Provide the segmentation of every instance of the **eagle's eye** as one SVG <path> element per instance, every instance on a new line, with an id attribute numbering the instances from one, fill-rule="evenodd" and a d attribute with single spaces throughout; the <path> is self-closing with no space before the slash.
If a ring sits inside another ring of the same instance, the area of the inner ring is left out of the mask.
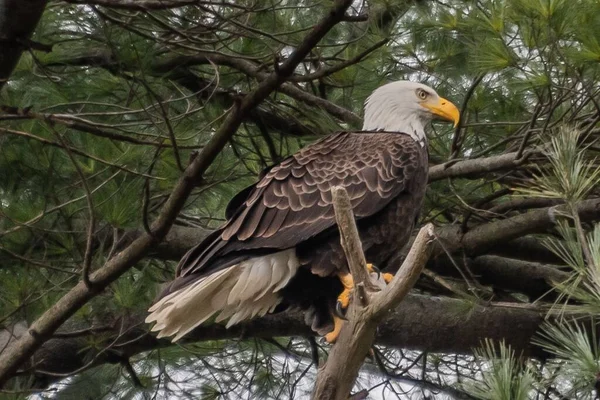
<path id="1" fill-rule="evenodd" d="M 417 96 L 422 100 L 425 100 L 429 95 L 425 90 L 421 89 L 417 89 L 416 92 Z"/>

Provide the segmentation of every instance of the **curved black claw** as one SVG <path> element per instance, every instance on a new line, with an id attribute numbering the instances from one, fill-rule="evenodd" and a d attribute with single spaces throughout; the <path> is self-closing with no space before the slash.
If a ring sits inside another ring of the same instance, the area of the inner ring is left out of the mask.
<path id="1" fill-rule="evenodd" d="M 371 272 L 375 272 L 377 275 L 377 280 L 379 280 L 381 276 L 381 270 L 377 267 L 375 265 L 371 264 Z"/>
<path id="2" fill-rule="evenodd" d="M 337 301 L 336 306 L 334 310 L 334 315 L 339 318 L 343 320 L 347 320 L 347 318 L 345 316 L 345 308 L 344 310 L 340 301 Z"/>

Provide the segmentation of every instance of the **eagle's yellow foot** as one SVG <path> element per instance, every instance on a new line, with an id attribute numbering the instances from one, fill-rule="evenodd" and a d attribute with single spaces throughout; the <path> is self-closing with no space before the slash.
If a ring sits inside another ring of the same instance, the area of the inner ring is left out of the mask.
<path id="1" fill-rule="evenodd" d="M 334 343 L 337 339 L 341 330 L 341 328 L 343 324 L 343 320 L 340 318 L 334 315 L 333 317 L 334 325 L 334 330 L 325 335 L 325 340 L 330 344 Z"/>
<path id="2" fill-rule="evenodd" d="M 354 283 L 352 275 L 348 273 L 339 273 L 338 276 L 341 282 L 344 287 L 344 289 L 338 297 L 334 314 L 334 318 L 336 317 L 340 319 L 346 319 L 344 315 L 345 311 L 349 304 L 350 300 L 350 294 L 354 287 Z"/>
<path id="3" fill-rule="evenodd" d="M 338 297 L 336 307 L 334 312 L 335 316 L 341 319 L 345 319 L 345 310 L 348 306 L 350 301 L 350 294 L 354 287 L 354 284 L 352 275 L 348 273 L 339 273 L 338 276 L 341 282 L 344 287 L 344 289 Z M 366 267 L 370 273 L 374 272 L 378 274 L 378 276 L 382 276 L 385 282 L 388 283 L 393 279 L 393 275 L 389 273 L 382 274 L 377 267 L 370 263 L 367 263 Z"/>
<path id="4" fill-rule="evenodd" d="M 354 287 L 354 283 L 353 278 L 351 274 L 347 273 L 348 274 L 339 274 L 339 278 L 344 288 L 342 292 L 338 297 L 338 301 L 344 309 L 348 307 L 350 299 L 350 294 Z"/>
<path id="5" fill-rule="evenodd" d="M 346 319 L 344 315 L 345 310 L 349 305 L 351 292 L 354 287 L 354 283 L 352 275 L 348 273 L 342 274 L 341 272 L 338 276 L 344 288 L 344 289 L 338 297 L 336 306 L 333 317 L 334 324 L 334 328 L 332 331 L 325 335 L 325 340 L 329 343 L 334 343 L 337 339 L 344 321 Z M 370 273 L 374 272 L 382 276 L 385 282 L 388 283 L 393 279 L 393 275 L 389 273 L 380 274 L 379 269 L 369 262 L 367 265 L 367 269 Z"/>

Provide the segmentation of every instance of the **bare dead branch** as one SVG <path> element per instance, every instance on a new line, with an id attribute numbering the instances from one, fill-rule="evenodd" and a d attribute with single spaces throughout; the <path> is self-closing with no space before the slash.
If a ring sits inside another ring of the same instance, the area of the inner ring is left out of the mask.
<path id="1" fill-rule="evenodd" d="M 394 305 L 399 304 L 413 286 L 431 253 L 433 233 L 433 225 L 428 225 L 421 230 L 399 272 L 388 287 L 377 293 L 364 286 L 366 299 L 370 297 L 372 301 L 352 301 L 347 314 L 348 320 L 344 324 L 337 340 L 330 352 L 326 364 L 319 369 L 316 385 L 312 395 L 313 399 L 320 399 L 344 400 L 348 398 L 365 356 L 374 342 L 377 325 Z M 363 285 L 370 281 L 363 254 L 357 253 L 362 250 L 347 192 L 342 188 L 332 188 L 334 208 L 344 250 L 355 281 L 355 291 Z"/>
<path id="2" fill-rule="evenodd" d="M 335 212 L 335 216 L 340 234 L 340 240 L 347 259 L 349 268 L 352 275 L 355 287 L 363 284 L 365 289 L 370 292 L 379 290 L 373 283 L 366 268 L 366 261 L 356 225 L 350 200 L 346 190 L 342 187 L 333 187 L 331 190 Z"/>
<path id="3" fill-rule="evenodd" d="M 387 288 L 374 298 L 372 306 L 374 318 L 379 318 L 390 310 L 398 306 L 403 299 L 414 285 L 419 277 L 433 250 L 432 242 L 434 238 L 434 230 L 432 224 L 428 224 L 421 228 L 406 258 L 399 269 L 397 274 Z"/>

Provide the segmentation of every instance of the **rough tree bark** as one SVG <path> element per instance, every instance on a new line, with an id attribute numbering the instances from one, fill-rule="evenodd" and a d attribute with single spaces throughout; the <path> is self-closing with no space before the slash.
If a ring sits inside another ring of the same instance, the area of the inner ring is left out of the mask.
<path id="1" fill-rule="evenodd" d="M 342 245 L 354 280 L 354 288 L 353 299 L 347 313 L 348 317 L 323 367 L 319 369 L 316 385 L 313 394 L 313 399 L 346 400 L 349 395 L 365 357 L 374 343 L 377 327 L 385 315 L 399 304 L 416 282 L 432 251 L 433 227 L 430 223 L 421 229 L 406 259 L 390 284 L 380 290 L 370 277 L 366 267 L 366 262 L 355 222 L 349 197 L 345 189 L 337 187 L 332 189 L 333 202 Z"/>
<path id="2" fill-rule="evenodd" d="M 389 313 L 378 327 L 375 343 L 383 346 L 432 352 L 470 354 L 486 337 L 495 341 L 503 340 L 517 352 L 527 356 L 544 357 L 543 350 L 530 341 L 545 319 L 545 313 L 532 307 L 522 307 L 492 303 L 486 304 L 475 304 L 461 299 L 415 294 L 408 294 L 401 304 Z M 35 376 L 34 387 L 43 388 L 64 376 L 105 364 L 126 360 L 141 353 L 172 346 L 169 340 L 157 338 L 148 332 L 148 327 L 143 321 L 147 314 L 142 312 L 110 321 L 105 325 L 64 325 L 59 333 L 41 347 L 35 355 L 35 368 L 24 371 L 24 375 Z M 226 329 L 223 325 L 213 324 L 199 327 L 184 338 L 181 343 L 195 343 L 214 340 L 285 337 L 308 337 L 314 334 L 306 324 L 302 313 L 283 313 L 256 319 Z M 89 340 L 100 333 L 107 338 L 105 343 L 114 345 L 105 349 L 90 347 Z M 14 328 L 15 340 L 28 330 L 24 325 Z M 0 333 L 0 346 L 4 343 Z"/>

